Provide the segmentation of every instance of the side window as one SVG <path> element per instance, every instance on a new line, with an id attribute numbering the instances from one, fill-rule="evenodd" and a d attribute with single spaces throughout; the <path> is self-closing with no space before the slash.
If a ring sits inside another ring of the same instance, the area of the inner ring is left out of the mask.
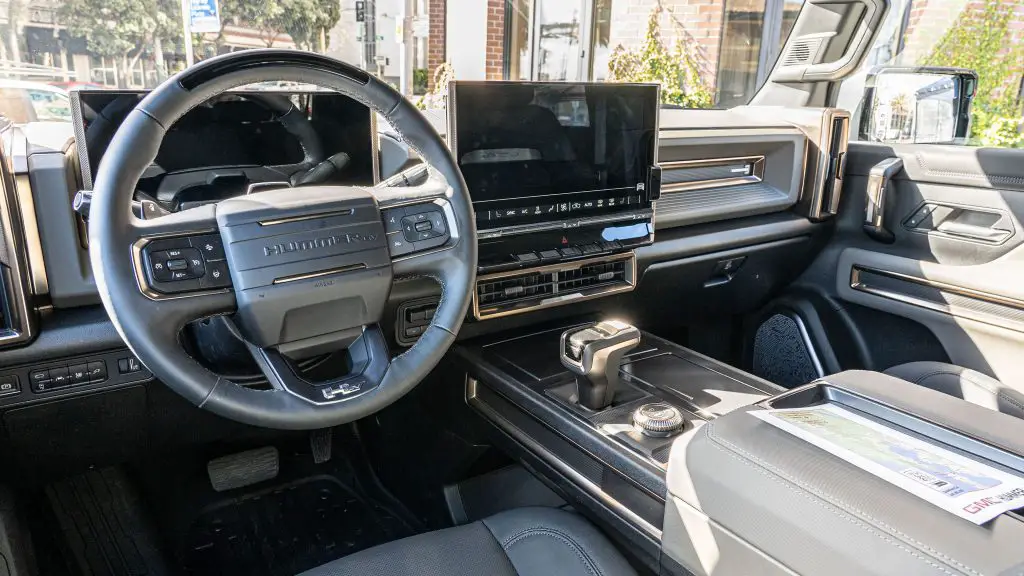
<path id="1" fill-rule="evenodd" d="M 869 141 L 893 143 L 930 143 L 1015 148 L 1024 148 L 1024 3 L 1019 0 L 896 0 L 862 69 L 854 76 L 844 81 L 840 89 L 838 105 L 855 113 L 851 137 Z"/>

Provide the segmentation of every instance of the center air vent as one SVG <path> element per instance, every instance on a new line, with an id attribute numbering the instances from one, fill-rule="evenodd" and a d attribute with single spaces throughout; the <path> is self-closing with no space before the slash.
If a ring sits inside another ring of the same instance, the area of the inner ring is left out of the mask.
<path id="1" fill-rule="evenodd" d="M 534 270 L 492 274 L 478 278 L 474 302 L 474 314 L 477 319 L 482 319 L 507 315 L 568 303 L 633 289 L 636 275 L 635 257 L 630 253 L 611 257 L 542 267 Z"/>

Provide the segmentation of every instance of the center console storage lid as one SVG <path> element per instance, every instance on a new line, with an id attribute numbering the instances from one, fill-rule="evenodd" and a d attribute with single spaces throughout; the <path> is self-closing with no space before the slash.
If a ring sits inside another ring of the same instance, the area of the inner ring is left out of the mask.
<path id="1" fill-rule="evenodd" d="M 980 526 L 958 517 L 748 413 L 767 408 L 799 408 L 829 401 L 889 426 L 1016 475 L 1024 476 L 1024 420 L 982 408 L 957 398 L 875 372 L 854 371 L 837 374 L 744 409 L 738 409 L 685 433 L 674 443 L 669 461 L 667 502 L 663 536 L 663 552 L 694 574 L 966 574 L 1018 574 L 1024 572 L 1024 517 L 1007 512 Z"/>

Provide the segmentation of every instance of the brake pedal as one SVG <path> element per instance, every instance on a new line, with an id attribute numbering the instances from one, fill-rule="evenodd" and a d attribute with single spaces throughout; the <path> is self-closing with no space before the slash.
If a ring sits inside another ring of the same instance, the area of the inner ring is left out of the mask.
<path id="1" fill-rule="evenodd" d="M 244 487 L 275 478 L 279 472 L 279 453 L 275 447 L 269 446 L 212 459 L 207 465 L 208 475 L 213 489 L 218 492 Z"/>
<path id="2" fill-rule="evenodd" d="M 333 428 L 320 429 L 312 430 L 309 437 L 311 450 L 315 464 L 322 464 L 330 460 L 332 455 L 333 435 Z"/>

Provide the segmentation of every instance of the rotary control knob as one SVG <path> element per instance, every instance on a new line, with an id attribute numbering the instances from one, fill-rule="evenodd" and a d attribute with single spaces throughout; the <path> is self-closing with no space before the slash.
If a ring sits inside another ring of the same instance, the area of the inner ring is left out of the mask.
<path id="1" fill-rule="evenodd" d="M 633 423 L 643 434 L 654 437 L 668 437 L 682 430 L 684 421 L 679 410 L 667 403 L 660 402 L 644 404 L 633 412 Z"/>

